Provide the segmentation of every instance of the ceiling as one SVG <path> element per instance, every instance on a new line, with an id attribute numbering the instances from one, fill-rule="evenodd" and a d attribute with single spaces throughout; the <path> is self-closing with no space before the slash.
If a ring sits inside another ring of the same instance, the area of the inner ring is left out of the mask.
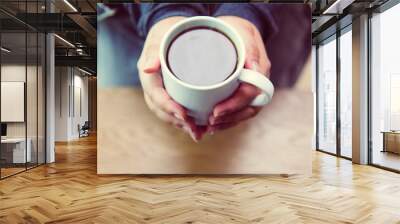
<path id="1" fill-rule="evenodd" d="M 6 54 L 2 51 L 3 60 L 20 61 L 25 59 L 25 54 L 28 58 L 33 58 L 38 50 L 36 40 L 31 43 L 31 39 L 39 33 L 46 32 L 55 32 L 60 38 L 55 38 L 56 54 L 56 64 L 68 65 L 72 62 L 71 66 L 78 66 L 86 68 L 91 71 L 96 71 L 96 27 L 97 23 L 96 14 L 96 4 L 102 1 L 94 0 L 47 0 L 47 6 L 45 0 L 0 0 L 0 24 L 2 32 L 2 46 L 13 50 Z M 66 40 L 74 45 L 68 44 L 62 40 Z M 35 35 L 28 33 L 32 31 Z M 24 35 L 27 30 L 28 34 Z M 52 13 L 48 13 L 51 9 Z"/>

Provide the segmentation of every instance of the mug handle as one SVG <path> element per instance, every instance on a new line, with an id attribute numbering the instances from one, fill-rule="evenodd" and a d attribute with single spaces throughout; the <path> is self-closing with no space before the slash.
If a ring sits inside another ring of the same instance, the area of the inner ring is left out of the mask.
<path id="1" fill-rule="evenodd" d="M 245 82 L 255 86 L 262 90 L 262 93 L 257 96 L 253 100 L 250 104 L 252 106 L 263 106 L 267 104 L 271 101 L 274 91 L 274 87 L 270 80 L 264 75 L 260 73 L 253 70 L 247 69 L 242 69 L 242 71 L 239 77 L 240 82 Z"/>

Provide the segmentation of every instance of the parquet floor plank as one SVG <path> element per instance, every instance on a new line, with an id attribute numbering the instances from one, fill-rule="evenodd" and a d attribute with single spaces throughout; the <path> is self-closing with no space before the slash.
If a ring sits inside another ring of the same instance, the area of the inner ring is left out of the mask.
<path id="1" fill-rule="evenodd" d="M 0 181 L 0 224 L 7 223 L 161 223 L 324 223 L 400 223 L 400 175 L 372 167 L 352 164 L 351 162 L 318 152 L 314 153 L 313 173 L 310 178 L 297 175 L 250 176 L 246 175 L 232 176 L 227 175 L 217 176 L 166 176 L 96 175 L 96 144 L 95 135 L 67 144 L 56 144 L 56 163 L 42 166 Z"/>

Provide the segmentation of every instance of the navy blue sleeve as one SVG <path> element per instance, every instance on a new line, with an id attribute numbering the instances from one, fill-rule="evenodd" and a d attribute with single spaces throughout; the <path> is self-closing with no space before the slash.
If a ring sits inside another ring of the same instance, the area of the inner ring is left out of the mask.
<path id="1" fill-rule="evenodd" d="M 275 22 L 271 13 L 271 8 L 269 4 L 263 3 L 224 3 L 222 4 L 216 4 L 213 10 L 212 16 L 237 16 L 247 20 L 254 24 L 258 29 L 264 41 L 268 40 L 271 37 L 277 32 L 278 32 L 278 28 Z"/>
<path id="2" fill-rule="evenodd" d="M 265 42 L 278 31 L 278 29 L 271 13 L 271 8 L 269 4 L 261 3 L 230 3 L 212 4 L 190 3 L 141 3 L 136 6 L 139 7 L 139 14 L 136 23 L 136 27 L 139 35 L 145 37 L 154 24 L 163 19 L 174 16 L 183 16 L 187 17 L 204 15 L 217 17 L 220 16 L 237 16 L 247 20 L 254 24 L 258 29 Z"/>
<path id="3" fill-rule="evenodd" d="M 152 26 L 159 21 L 166 18 L 174 16 L 182 16 L 189 17 L 194 16 L 207 15 L 208 11 L 208 8 L 206 4 L 194 3 L 189 4 L 181 3 L 139 3 L 140 11 L 140 16 L 137 22 L 137 29 L 140 35 L 144 37 L 146 36 Z"/>

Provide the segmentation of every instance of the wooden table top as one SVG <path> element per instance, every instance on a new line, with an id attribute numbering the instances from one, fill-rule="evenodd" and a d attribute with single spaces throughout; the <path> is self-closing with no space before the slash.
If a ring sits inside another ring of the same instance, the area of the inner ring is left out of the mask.
<path id="1" fill-rule="evenodd" d="M 381 133 L 384 133 L 387 134 L 385 133 L 390 134 L 400 134 L 400 131 L 381 131 Z"/>
<path id="2" fill-rule="evenodd" d="M 272 102 L 262 110 L 258 116 L 231 129 L 215 133 L 213 136 L 207 136 L 198 143 L 193 142 L 188 136 L 181 131 L 159 120 L 145 105 L 141 89 L 129 88 L 98 89 L 98 174 L 280 174 L 311 173 L 311 158 L 313 123 L 313 98 L 311 92 L 292 90 L 278 90 L 274 96 Z"/>

